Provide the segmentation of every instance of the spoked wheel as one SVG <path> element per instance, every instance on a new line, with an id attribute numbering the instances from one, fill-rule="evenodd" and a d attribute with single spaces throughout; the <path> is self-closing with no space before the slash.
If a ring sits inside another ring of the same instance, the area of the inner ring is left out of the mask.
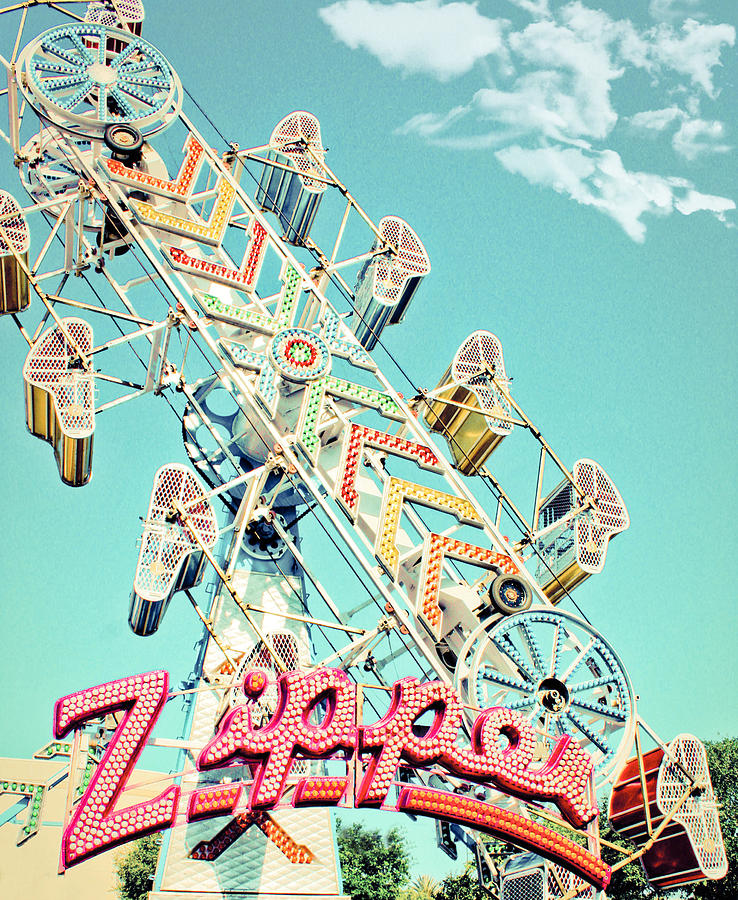
<path id="1" fill-rule="evenodd" d="M 181 106 L 181 86 L 177 77 L 162 54 L 152 45 L 131 33 L 93 23 L 81 23 L 52 28 L 27 45 L 19 57 L 19 68 L 22 74 L 21 82 L 27 99 L 40 117 L 80 137 L 101 138 L 107 126 L 122 123 L 132 125 L 146 137 L 160 130 L 171 122 Z M 113 45 L 120 50 L 112 51 L 106 48 Z"/>
<path id="2" fill-rule="evenodd" d="M 466 703 L 477 708 L 504 706 L 520 713 L 538 731 L 540 759 L 546 759 L 561 735 L 569 735 L 593 758 L 598 783 L 604 783 L 625 759 L 631 748 L 635 725 L 634 697 L 627 673 L 608 643 L 584 621 L 568 613 L 546 609 L 536 609 L 507 617 L 499 622 L 483 623 L 470 636 L 461 651 L 455 673 L 456 688 Z"/>

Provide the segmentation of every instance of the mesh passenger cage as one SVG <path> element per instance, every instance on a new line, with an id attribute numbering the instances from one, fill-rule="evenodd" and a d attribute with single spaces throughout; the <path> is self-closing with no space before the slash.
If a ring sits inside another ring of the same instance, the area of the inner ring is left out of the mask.
<path id="1" fill-rule="evenodd" d="M 397 254 L 387 254 L 374 258 L 370 266 L 373 270 L 372 285 L 373 298 L 388 305 L 396 305 L 410 279 L 419 280 L 430 272 L 430 261 L 425 248 L 412 228 L 401 217 L 387 216 L 380 219 L 379 228 L 383 242 L 397 248 Z M 389 324 L 394 324 L 400 321 L 403 310 L 390 318 Z M 376 242 L 373 249 L 378 249 L 380 243 Z"/>
<path id="2" fill-rule="evenodd" d="M 30 234 L 20 206 L 12 195 L 4 191 L 0 190 L 0 258 L 0 315 L 16 313 L 25 310 L 30 304 L 30 285 L 27 273 L 28 265 L 28 252 L 30 245 Z"/>
<path id="3" fill-rule="evenodd" d="M 600 465 L 589 459 L 580 459 L 574 465 L 572 473 L 575 482 L 585 496 L 594 500 L 594 506 L 586 509 L 578 493 L 568 481 L 562 482 L 549 496 L 541 506 L 539 517 L 541 527 L 547 528 L 579 508 L 580 512 L 540 539 L 538 547 L 552 571 L 557 574 L 573 561 L 587 574 L 596 574 L 603 570 L 609 540 L 616 534 L 627 529 L 631 523 L 623 500 L 616 487 Z"/>
<path id="4" fill-rule="evenodd" d="M 70 317 L 61 320 L 72 341 L 71 343 L 58 326 L 48 329 L 32 347 L 25 361 L 23 375 L 27 387 L 39 389 L 50 394 L 62 434 L 73 439 L 89 437 L 94 431 L 94 373 L 75 367 L 79 349 L 85 356 L 93 349 L 92 327 L 82 319 Z M 34 433 L 38 433 L 29 421 L 29 427 Z"/>
<path id="5" fill-rule="evenodd" d="M 430 271 L 430 261 L 426 250 L 415 232 L 402 218 L 387 215 L 380 220 L 378 228 L 381 237 L 376 237 L 370 251 L 373 255 L 365 261 L 358 273 L 354 291 L 354 313 L 351 328 L 362 346 L 369 350 L 373 349 L 383 329 L 387 326 L 400 323 L 422 280 Z"/>
<path id="6" fill-rule="evenodd" d="M 195 530 L 208 550 L 214 546 L 218 536 L 218 525 L 211 500 L 202 499 L 205 492 L 190 469 L 180 464 L 168 464 L 157 470 L 145 523 L 133 587 L 134 593 L 144 599 L 152 601 L 168 598 L 176 589 L 194 586 L 177 577 L 187 573 L 183 568 L 186 558 L 199 549 L 197 541 L 179 521 L 168 521 L 173 500 L 179 500 L 188 513 L 190 526 Z"/>
<path id="7" fill-rule="evenodd" d="M 563 865 L 546 860 L 531 852 L 507 858 L 501 881 L 500 900 L 560 900 L 565 897 L 571 896 L 569 892 L 576 890 L 576 900 L 595 900 L 597 893 L 595 889 L 569 870 Z"/>
<path id="8" fill-rule="evenodd" d="M 673 821 L 681 825 L 686 831 L 699 867 L 708 879 L 720 879 L 727 873 L 728 864 L 718 816 L 718 806 L 712 786 L 705 748 L 697 738 L 689 734 L 679 734 L 669 743 L 669 751 L 674 760 L 665 755 L 658 773 L 656 800 L 660 811 L 666 816 L 674 810 L 688 783 L 685 772 L 702 788 L 697 792 L 693 792 L 674 814 Z"/>
<path id="9" fill-rule="evenodd" d="M 144 19 L 144 6 L 140 0 L 116 0 L 115 5 L 108 2 L 95 2 L 89 3 L 85 14 L 84 21 L 90 23 L 101 24 L 107 27 L 113 27 L 120 28 L 124 22 L 128 25 L 141 23 Z M 135 33 L 140 35 L 140 27 Z"/>
<path id="10" fill-rule="evenodd" d="M 508 417 L 512 414 L 509 402 L 493 383 L 492 373 L 501 384 L 506 386 L 508 382 L 505 370 L 502 348 L 500 341 L 494 334 L 480 330 L 469 336 L 461 345 L 454 358 L 451 368 L 451 380 L 468 388 L 475 396 L 485 416 L 488 428 L 497 434 L 506 435 L 512 431 L 513 426 L 511 422 L 494 416 L 496 412 Z"/>
<path id="11" fill-rule="evenodd" d="M 22 256 L 28 252 L 30 245 L 30 234 L 28 226 L 25 220 L 20 206 L 13 196 L 4 190 L 0 190 L 0 225 L 5 233 L 0 232 L 0 257 L 10 257 L 15 258 L 13 251 Z"/>
<path id="12" fill-rule="evenodd" d="M 303 187 L 307 190 L 316 193 L 322 193 L 326 187 L 325 182 L 309 177 L 316 174 L 320 178 L 326 178 L 326 172 L 320 164 L 324 158 L 319 121 L 315 116 L 305 111 L 294 111 L 280 121 L 273 131 L 269 143 L 270 149 L 287 157 L 299 172 Z M 306 148 L 309 147 L 315 157 Z"/>

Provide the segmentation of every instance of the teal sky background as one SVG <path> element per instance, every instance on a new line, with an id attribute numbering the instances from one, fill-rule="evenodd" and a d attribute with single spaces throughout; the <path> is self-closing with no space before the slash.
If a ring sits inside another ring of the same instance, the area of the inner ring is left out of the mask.
<path id="1" fill-rule="evenodd" d="M 423 239 L 433 265 L 402 325 L 385 331 L 383 340 L 417 384 L 433 388 L 465 336 L 481 327 L 501 338 L 513 395 L 566 463 L 590 456 L 607 470 L 627 503 L 632 527 L 611 544 L 604 573 L 585 582 L 574 597 L 630 671 L 642 716 L 665 740 L 684 730 L 705 738 L 737 734 L 736 675 L 736 360 L 738 69 L 735 44 L 736 8 L 732 2 L 654 0 L 629 6 L 629 19 L 619 3 L 562 3 L 544 0 L 397 3 L 229 2 L 172 4 L 148 0 L 143 36 L 164 52 L 187 88 L 226 137 L 244 147 L 266 143 L 275 124 L 293 109 L 307 109 L 319 118 L 328 162 L 374 219 L 393 213 L 406 219 Z M 131 634 L 125 621 L 141 526 L 156 469 L 167 461 L 185 461 L 176 420 L 162 402 L 149 397 L 98 417 L 92 482 L 81 490 L 62 486 L 49 447 L 25 432 L 21 368 L 27 349 L 11 321 L 0 323 L 4 375 L 0 399 L 5 477 L 0 480 L 0 499 L 7 523 L 0 551 L 4 697 L 0 710 L 0 755 L 27 756 L 49 739 L 53 701 L 62 694 L 134 672 L 166 667 L 175 683 L 189 673 L 199 629 L 185 599 L 177 596 L 158 634 L 145 640 Z M 532 506 L 536 457 L 529 439 L 515 433 L 490 460 L 490 467 L 527 513 Z M 0 148 L 0 185 L 25 202 L 6 145 Z M 226 149 L 188 100 L 184 108 L 218 150 Z M 379 349 L 375 358 L 400 391 L 413 393 Z M 60 20 L 45 13 L 28 19 L 27 39 Z M 174 708 L 160 733 L 176 734 L 179 710 Z"/>

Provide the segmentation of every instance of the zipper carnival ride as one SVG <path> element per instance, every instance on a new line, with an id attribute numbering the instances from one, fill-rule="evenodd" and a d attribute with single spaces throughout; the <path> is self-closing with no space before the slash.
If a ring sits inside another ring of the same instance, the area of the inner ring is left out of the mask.
<path id="1" fill-rule="evenodd" d="M 2 11 L 9 147 L 27 197 L 0 190 L 0 310 L 29 345 L 23 375 L 27 430 L 51 444 L 62 482 L 81 487 L 91 478 L 96 417 L 147 394 L 161 397 L 180 419 L 186 460 L 163 464 L 155 474 L 130 595 L 129 625 L 142 639 L 158 630 L 172 600 L 198 617 L 204 628 L 189 686 L 170 691 L 167 673 L 157 670 L 81 690 L 57 701 L 54 733 L 70 760 L 60 870 L 150 831 L 165 832 L 151 898 L 340 896 L 342 891 L 329 806 L 396 810 L 437 819 L 441 846 L 453 856 L 459 839 L 475 850 L 484 889 L 501 898 L 594 896 L 607 887 L 612 870 L 638 858 L 652 883 L 660 889 L 725 875 L 727 865 L 703 746 L 689 734 L 664 743 L 639 716 L 631 682 L 614 649 L 583 617 L 558 608 L 585 579 L 602 571 L 610 539 L 630 525 L 624 501 L 601 465 L 586 458 L 567 468 L 511 394 L 500 341 L 492 332 L 477 330 L 462 343 L 436 388 L 404 400 L 371 357 L 385 327 L 400 323 L 431 264 L 414 228 L 394 214 L 374 223 L 326 162 L 318 120 L 303 110 L 284 116 L 263 146 L 214 150 L 186 116 L 181 81 L 163 54 L 142 36 L 143 8 L 134 0 L 104 4 L 49 4 L 64 20 L 28 40 L 31 22 L 45 4 L 20 4 Z M 532 518 L 528 521 L 486 464 L 492 453 L 510 436 L 536 447 Z M 140 803 L 126 799 L 131 773 L 145 744 L 181 748 L 179 769 Z M 186 699 L 185 740 L 168 742 L 151 736 L 162 706 L 174 697 Z M 609 818 L 632 844 L 615 846 L 612 865 L 601 860 L 598 800 L 609 793 Z M 17 842 L 35 835 L 46 786 L 0 782 L 0 790 L 29 797 L 29 816 Z M 312 236 L 333 203 L 338 226 L 327 251 Z M 521 848 L 501 863 L 490 837 Z M 204 601 L 198 589 L 207 575 L 216 590 Z"/>

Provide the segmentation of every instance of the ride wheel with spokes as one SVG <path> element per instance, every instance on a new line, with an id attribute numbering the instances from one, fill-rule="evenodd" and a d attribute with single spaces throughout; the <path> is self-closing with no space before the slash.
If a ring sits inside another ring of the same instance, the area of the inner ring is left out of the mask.
<path id="1" fill-rule="evenodd" d="M 107 126 L 123 123 L 133 125 L 146 137 L 166 127 L 181 108 L 181 86 L 175 73 L 163 55 L 149 43 L 128 32 L 92 22 L 54 27 L 41 35 L 24 48 L 19 58 L 20 82 L 26 98 L 41 118 L 80 137 L 101 138 Z M 109 50 L 113 44 L 121 49 Z"/>
<path id="2" fill-rule="evenodd" d="M 468 638 L 460 654 L 455 673 L 456 686 L 466 703 L 477 709 L 502 705 L 518 712 L 539 732 L 539 758 L 545 759 L 562 735 L 569 735 L 593 757 L 598 784 L 603 783 L 619 768 L 631 748 L 636 721 L 634 695 L 626 671 L 607 641 L 586 622 L 568 613 L 546 609 L 535 609 L 492 622 L 482 623 Z"/>

